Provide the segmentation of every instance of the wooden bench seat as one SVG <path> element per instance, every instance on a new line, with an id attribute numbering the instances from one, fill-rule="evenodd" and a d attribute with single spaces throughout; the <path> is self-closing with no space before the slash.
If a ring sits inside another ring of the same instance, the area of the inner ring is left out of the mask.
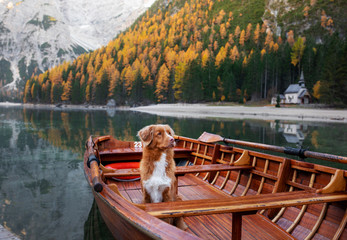
<path id="1" fill-rule="evenodd" d="M 176 167 L 176 171 L 175 174 L 178 175 L 182 175 L 190 173 L 212 172 L 223 171 L 228 171 L 245 170 L 249 170 L 253 168 L 252 166 L 234 166 L 226 164 L 210 164 L 208 165 L 200 165 L 184 166 L 180 166 Z M 139 169 L 118 169 L 113 172 L 109 173 L 104 173 L 103 176 L 107 178 L 114 177 L 134 176 L 138 176 L 140 173 Z"/>
<path id="2" fill-rule="evenodd" d="M 143 149 L 141 148 L 127 147 L 129 148 L 122 148 L 108 149 L 99 151 L 99 156 L 102 162 L 103 161 L 124 161 L 137 160 L 141 160 L 142 156 L 142 153 Z M 176 147 L 174 149 L 174 158 L 177 159 L 182 158 L 186 158 L 190 157 L 192 151 L 188 149 L 184 148 Z"/>
<path id="3" fill-rule="evenodd" d="M 145 204 L 144 210 L 151 215 L 159 218 L 176 217 L 182 217 L 226 213 L 232 213 L 232 239 L 237 240 L 241 239 L 242 227 L 242 217 L 245 215 L 249 215 L 256 214 L 258 210 L 276 208 L 307 205 L 329 202 L 347 201 L 347 192 L 323 193 L 319 193 L 303 191 L 296 191 L 294 192 L 287 192 L 271 194 L 258 195 L 238 197 L 231 198 L 211 199 L 198 200 L 175 202 L 157 203 Z M 271 225 L 276 226 L 270 222 L 266 225 Z M 277 225 L 279 231 L 283 231 Z"/>
<path id="4" fill-rule="evenodd" d="M 280 193 L 246 196 L 218 199 L 210 199 L 175 202 L 156 203 L 146 204 L 145 208 L 147 212 L 156 217 L 161 218 L 185 216 L 206 214 L 227 213 L 247 212 L 252 211 L 256 212 L 256 211 L 264 209 L 279 208 L 285 207 L 306 205 L 330 202 L 347 201 L 347 192 L 340 192 L 320 194 L 314 192 L 302 191 L 296 191 L 294 192 L 284 192 Z"/>

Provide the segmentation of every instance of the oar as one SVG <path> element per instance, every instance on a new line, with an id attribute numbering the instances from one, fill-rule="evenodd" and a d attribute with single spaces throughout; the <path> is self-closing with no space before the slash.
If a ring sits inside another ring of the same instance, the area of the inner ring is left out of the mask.
<path id="1" fill-rule="evenodd" d="M 101 192 L 103 189 L 103 187 L 100 180 L 100 171 L 99 167 L 100 163 L 99 159 L 95 156 L 94 151 L 94 143 L 91 135 L 86 143 L 86 147 L 88 152 L 88 159 L 87 164 L 91 171 L 92 181 L 94 190 L 97 192 Z"/>
<path id="2" fill-rule="evenodd" d="M 309 151 L 305 149 L 299 148 L 283 147 L 252 142 L 236 140 L 225 138 L 219 135 L 205 132 L 198 138 L 199 141 L 207 143 L 213 143 L 223 141 L 223 142 L 238 145 L 255 148 L 264 150 L 268 150 L 298 156 L 302 158 L 308 157 L 318 159 L 330 161 L 347 164 L 347 157 L 323 153 Z"/>

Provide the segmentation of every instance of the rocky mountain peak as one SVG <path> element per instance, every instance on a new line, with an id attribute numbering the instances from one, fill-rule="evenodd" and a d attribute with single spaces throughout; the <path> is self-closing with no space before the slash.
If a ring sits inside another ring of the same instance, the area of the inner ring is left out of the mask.
<path id="1" fill-rule="evenodd" d="M 111 0 L 101 0 L 97 1 L 87 0 L 76 0 L 72 1 L 62 0 L 0 0 L 0 87 L 11 90 L 16 90 L 22 80 L 26 81 L 34 72 L 42 72 L 52 67 L 65 61 L 71 61 L 79 55 L 84 52 L 96 49 L 106 44 L 120 32 L 132 24 L 135 19 L 149 7 L 150 7 L 155 0 L 121 0 L 117 1 Z"/>

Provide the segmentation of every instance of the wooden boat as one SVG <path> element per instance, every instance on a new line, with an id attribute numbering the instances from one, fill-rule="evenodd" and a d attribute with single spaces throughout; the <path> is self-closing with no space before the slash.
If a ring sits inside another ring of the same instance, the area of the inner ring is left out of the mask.
<path id="1" fill-rule="evenodd" d="M 178 193 L 184 201 L 174 202 L 141 204 L 142 194 L 139 180 L 129 181 L 117 181 L 121 177 L 133 177 L 139 174 L 139 169 L 106 169 L 105 165 L 118 162 L 137 162 L 141 160 L 142 150 L 140 142 L 126 142 L 117 140 L 110 136 L 91 138 L 87 140 L 84 158 L 84 169 L 86 177 L 93 190 L 94 197 L 104 221 L 116 239 L 347 239 L 347 198 L 346 185 L 347 171 L 339 169 L 240 148 L 235 146 L 244 146 L 298 155 L 302 157 L 311 157 L 343 163 L 347 163 L 346 157 L 317 153 L 298 149 L 294 149 L 227 139 L 211 134 L 205 133 L 197 140 L 179 136 L 175 136 L 177 144 L 175 148 L 176 173 L 178 180 Z M 189 228 L 183 231 L 161 220 L 170 217 L 182 217 Z"/>

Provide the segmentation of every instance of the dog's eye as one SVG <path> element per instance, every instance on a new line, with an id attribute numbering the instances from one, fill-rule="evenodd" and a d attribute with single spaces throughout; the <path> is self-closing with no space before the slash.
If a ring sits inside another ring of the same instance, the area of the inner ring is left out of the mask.
<path id="1" fill-rule="evenodd" d="M 161 134 L 161 132 L 158 132 L 157 135 L 160 136 Z"/>

